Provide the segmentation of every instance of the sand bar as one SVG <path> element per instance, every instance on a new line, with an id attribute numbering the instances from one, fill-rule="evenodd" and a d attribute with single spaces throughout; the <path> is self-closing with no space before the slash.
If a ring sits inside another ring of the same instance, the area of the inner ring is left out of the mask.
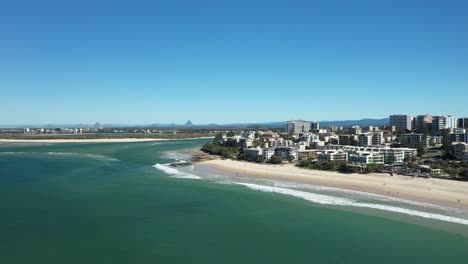
<path id="1" fill-rule="evenodd" d="M 303 169 L 290 164 L 280 165 L 260 164 L 230 160 L 212 160 L 199 163 L 232 173 L 256 178 L 293 182 L 325 186 L 365 192 L 422 202 L 431 203 L 446 206 L 468 209 L 468 182 L 464 182 L 440 179 L 413 178 L 405 176 L 373 173 L 374 174 L 346 174 L 335 172 Z"/>

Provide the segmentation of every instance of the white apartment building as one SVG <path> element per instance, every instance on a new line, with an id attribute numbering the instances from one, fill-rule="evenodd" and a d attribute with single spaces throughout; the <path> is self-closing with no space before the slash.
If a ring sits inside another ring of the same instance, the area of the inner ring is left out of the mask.
<path id="1" fill-rule="evenodd" d="M 452 128 L 456 128 L 457 126 L 457 121 L 456 117 L 449 115 L 447 116 L 434 116 L 432 120 L 432 129 L 433 133 L 438 133 L 442 130 Z"/>
<path id="2" fill-rule="evenodd" d="M 373 134 L 371 133 L 362 133 L 364 134 L 360 134 L 358 140 L 358 145 L 361 146 L 371 146 L 372 144 L 372 138 Z"/>
<path id="3" fill-rule="evenodd" d="M 264 148 L 263 151 L 263 156 L 267 161 L 270 160 L 273 155 L 275 155 L 275 148 Z"/>
<path id="4" fill-rule="evenodd" d="M 330 162 L 328 161 L 343 162 L 347 162 L 348 160 L 348 153 L 344 151 L 340 150 L 326 150 L 326 151 L 319 153 L 318 154 L 318 158 L 317 162 L 319 163 Z"/>
<path id="5" fill-rule="evenodd" d="M 468 145 L 467 143 L 459 142 L 453 142 L 451 146 L 451 153 L 455 158 L 459 160 L 463 160 L 465 155 L 465 153 L 468 149 Z"/>
<path id="6" fill-rule="evenodd" d="M 262 156 L 263 152 L 263 150 L 259 147 L 255 148 L 244 148 L 243 151 L 245 157 L 254 159 L 255 158 L 259 157 L 257 156 Z"/>
<path id="7" fill-rule="evenodd" d="M 384 155 L 380 153 L 371 152 L 365 151 L 358 151 L 358 152 L 350 154 L 349 153 L 348 160 L 349 162 L 362 163 L 369 164 L 373 163 L 374 164 L 384 164 Z"/>

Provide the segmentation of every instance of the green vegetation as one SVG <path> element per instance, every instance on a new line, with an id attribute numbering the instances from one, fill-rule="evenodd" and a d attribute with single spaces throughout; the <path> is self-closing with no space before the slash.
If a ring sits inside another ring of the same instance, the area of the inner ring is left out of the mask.
<path id="1" fill-rule="evenodd" d="M 468 179 L 468 169 L 464 168 L 466 169 L 464 169 L 460 172 L 458 176 L 464 179 Z"/>
<path id="2" fill-rule="evenodd" d="M 222 145 L 218 142 L 211 142 L 204 145 L 201 150 L 205 152 L 214 155 L 218 155 L 227 158 L 233 159 L 238 157 L 240 152 L 240 147 L 232 143 L 231 141 L 229 146 Z"/>
<path id="3" fill-rule="evenodd" d="M 269 163 L 276 164 L 280 164 L 284 161 L 283 160 L 281 156 L 274 155 L 270 158 Z"/>
<path id="4" fill-rule="evenodd" d="M 382 164 L 369 163 L 371 164 L 367 164 L 367 171 L 370 172 L 382 172 L 384 168 L 384 165 Z"/>
<path id="5" fill-rule="evenodd" d="M 335 161 L 331 161 L 319 163 L 315 163 L 309 160 L 302 160 L 298 162 L 297 166 L 299 167 L 317 170 L 338 171 L 344 172 L 348 170 L 346 164 L 342 163 L 336 163 Z"/>
<path id="6" fill-rule="evenodd" d="M 423 145 L 419 145 L 417 148 L 417 154 L 420 158 L 421 157 L 426 153 L 425 147 Z"/>

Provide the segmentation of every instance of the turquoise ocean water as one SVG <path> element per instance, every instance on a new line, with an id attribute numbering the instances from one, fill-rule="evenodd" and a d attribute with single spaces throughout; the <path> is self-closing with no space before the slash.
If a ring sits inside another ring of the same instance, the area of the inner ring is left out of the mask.
<path id="1" fill-rule="evenodd" d="M 0 263 L 258 263 L 466 263 L 468 256 L 468 219 L 466 211 L 456 210 L 336 189 L 281 182 L 248 179 L 220 173 L 201 166 L 174 169 L 168 167 L 167 163 L 191 158 L 185 152 L 189 149 L 200 147 L 207 139 L 136 143 L 24 144 L 0 144 Z"/>

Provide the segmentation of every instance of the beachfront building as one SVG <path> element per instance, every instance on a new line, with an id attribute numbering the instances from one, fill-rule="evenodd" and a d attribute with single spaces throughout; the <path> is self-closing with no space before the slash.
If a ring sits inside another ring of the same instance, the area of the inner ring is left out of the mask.
<path id="1" fill-rule="evenodd" d="M 271 147 L 272 148 L 264 148 L 263 151 L 263 156 L 266 161 L 270 160 L 273 155 L 275 155 L 275 148 Z"/>
<path id="2" fill-rule="evenodd" d="M 348 160 L 348 161 L 353 163 L 357 163 L 372 164 L 370 163 L 377 164 L 384 164 L 384 155 L 380 153 L 371 152 L 365 151 L 358 151 L 358 152 L 350 154 L 349 153 Z"/>
<path id="3" fill-rule="evenodd" d="M 325 149 L 332 150 L 341 150 L 346 152 L 350 154 L 360 152 L 358 151 L 367 152 L 380 153 L 384 155 L 384 164 L 400 164 L 404 162 L 405 157 L 411 158 L 417 155 L 417 149 L 409 148 L 392 148 L 384 146 L 372 146 L 368 147 L 360 146 L 349 146 L 331 145 L 327 145 Z"/>
<path id="4" fill-rule="evenodd" d="M 465 151 L 467 151 L 468 149 L 468 145 L 467 143 L 459 142 L 455 142 L 451 144 L 450 154 L 451 153 L 456 159 L 461 160 L 463 160 L 465 155 Z"/>
<path id="5" fill-rule="evenodd" d="M 340 163 L 346 163 L 348 160 L 348 153 L 344 151 L 340 150 L 328 150 L 318 153 L 318 159 L 317 161 L 319 164 L 322 163 L 333 161 Z"/>
<path id="6" fill-rule="evenodd" d="M 241 138 L 240 140 L 239 138 L 239 142 L 241 146 L 245 148 L 249 148 L 253 146 L 254 139 L 252 138 Z"/>
<path id="7" fill-rule="evenodd" d="M 260 156 L 262 156 L 263 152 L 262 148 L 258 147 L 256 148 L 244 148 L 243 151 L 244 157 L 248 159 L 255 159 L 259 157 Z"/>
<path id="8" fill-rule="evenodd" d="M 390 121 L 390 126 L 395 126 L 396 129 L 401 131 L 410 130 L 412 129 L 412 125 L 413 117 L 410 115 L 403 115 L 399 114 L 401 115 L 392 115 L 389 117 Z"/>
<path id="9" fill-rule="evenodd" d="M 289 160 L 291 156 L 292 158 L 292 160 L 297 161 L 298 159 L 298 149 L 294 147 L 278 147 L 280 148 L 275 148 L 274 153 L 275 153 L 274 155 L 282 157 L 283 160 Z"/>
<path id="10" fill-rule="evenodd" d="M 291 134 L 297 135 L 307 133 L 311 130 L 311 122 L 310 122 L 303 120 L 293 120 L 287 122 L 286 133 Z"/>
<path id="11" fill-rule="evenodd" d="M 308 149 L 306 150 L 299 150 L 298 153 L 298 160 L 316 160 L 318 158 L 318 154 L 319 150 Z"/>

